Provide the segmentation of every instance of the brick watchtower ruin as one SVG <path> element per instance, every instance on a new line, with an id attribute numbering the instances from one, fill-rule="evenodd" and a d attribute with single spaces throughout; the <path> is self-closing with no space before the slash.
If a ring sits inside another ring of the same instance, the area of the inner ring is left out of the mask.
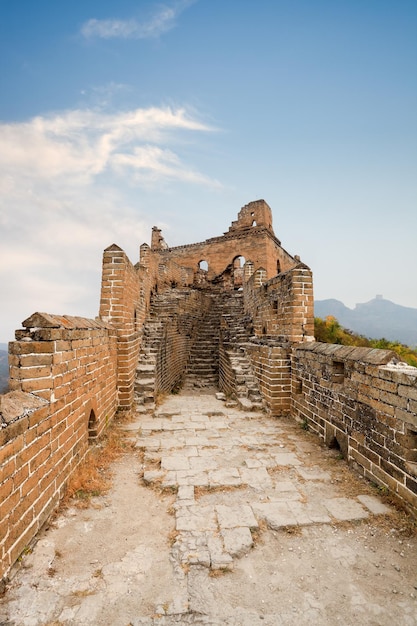
<path id="1" fill-rule="evenodd" d="M 397 495 L 415 513 L 417 509 L 417 369 L 400 363 L 394 352 L 314 342 L 314 308 L 312 271 L 299 258 L 286 252 L 273 230 L 271 209 L 263 199 L 245 205 L 225 234 L 197 243 L 169 248 L 157 226 L 152 229 L 151 244 L 140 245 L 140 260 L 133 265 L 121 248 L 114 243 L 104 250 L 99 318 L 95 320 L 36 312 L 23 322 L 23 329 L 16 331 L 16 341 L 9 343 L 10 393 L 0 397 L 0 490 L 2 494 L 0 528 L 0 582 L 56 506 L 64 492 L 69 477 L 87 453 L 89 443 L 102 434 L 117 412 L 152 408 L 157 395 L 179 390 L 182 386 L 194 390 L 204 385 L 214 386 L 246 410 L 262 408 L 274 416 L 290 415 L 305 424 L 329 445 L 334 446 L 367 477 Z"/>

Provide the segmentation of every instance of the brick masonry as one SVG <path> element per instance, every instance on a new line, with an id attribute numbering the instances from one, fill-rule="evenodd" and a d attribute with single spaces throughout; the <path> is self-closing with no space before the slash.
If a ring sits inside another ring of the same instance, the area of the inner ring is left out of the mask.
<path id="1" fill-rule="evenodd" d="M 273 230 L 271 208 L 261 199 L 244 206 L 225 234 L 199 243 L 170 248 L 157 227 L 153 227 L 151 245 L 141 244 L 139 261 L 134 265 L 115 243 L 104 250 L 99 317 L 95 320 L 36 313 L 26 320 L 9 346 L 10 394 L 0 397 L 0 577 L 6 576 L 12 565 L 59 502 L 69 476 L 87 452 L 88 443 L 101 435 L 118 410 L 130 410 L 137 401 L 154 400 L 158 393 L 169 393 L 181 385 L 194 357 L 194 373 L 205 367 L 227 395 L 236 397 L 244 407 L 262 405 L 274 416 L 291 414 L 306 424 L 329 445 L 337 445 L 348 461 L 358 467 L 365 476 L 392 491 L 417 514 L 417 369 L 398 365 L 395 353 L 315 343 L 314 339 L 313 277 L 309 267 L 283 249 Z M 206 362 L 202 346 L 219 342 Z M 12 415 L 4 408 L 14 400 L 18 407 Z"/>
<path id="2" fill-rule="evenodd" d="M 2 410 L 9 418 L 0 430 L 0 574 L 7 572 L 59 502 L 69 476 L 86 454 L 89 440 L 99 437 L 117 410 L 117 332 L 102 322 L 80 318 L 55 316 L 37 313 L 23 322 L 25 329 L 16 333 L 16 341 L 9 344 L 10 379 L 10 393 L 2 397 Z M 3 411 L 8 402 L 15 400 L 14 413 Z M 34 398 L 38 400 L 39 408 L 33 408 Z"/>
<path id="3" fill-rule="evenodd" d="M 292 353 L 291 380 L 292 384 L 291 411 L 294 416 L 304 422 L 330 446 L 338 446 L 344 457 L 358 468 L 370 480 L 394 493 L 416 511 L 417 507 L 417 368 L 395 363 L 396 355 L 390 351 L 315 343 L 294 346 Z"/>

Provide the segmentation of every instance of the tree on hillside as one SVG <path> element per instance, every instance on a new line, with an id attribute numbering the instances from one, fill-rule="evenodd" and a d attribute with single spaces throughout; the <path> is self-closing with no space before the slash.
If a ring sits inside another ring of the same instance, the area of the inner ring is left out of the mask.
<path id="1" fill-rule="evenodd" d="M 328 316 L 324 319 L 316 317 L 314 321 L 315 325 L 315 335 L 316 341 L 328 343 L 364 347 L 392 350 L 396 352 L 401 360 L 410 365 L 417 367 L 417 351 L 397 341 L 390 341 L 384 338 L 378 339 L 369 339 L 342 327 L 338 321 L 334 316 Z"/>

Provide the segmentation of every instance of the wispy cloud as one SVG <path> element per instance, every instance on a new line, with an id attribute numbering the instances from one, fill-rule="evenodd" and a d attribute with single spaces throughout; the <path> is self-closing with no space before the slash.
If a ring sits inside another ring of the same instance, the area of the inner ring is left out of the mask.
<path id="1" fill-rule="evenodd" d="M 170 5 L 162 5 L 146 20 L 141 21 L 135 18 L 125 19 L 109 19 L 101 20 L 93 18 L 84 23 L 81 28 L 81 33 L 86 39 L 97 38 L 109 39 L 113 38 L 132 39 L 148 39 L 157 38 L 168 31 L 175 27 L 178 16 L 188 7 L 197 0 L 182 0 Z"/>
<path id="2" fill-rule="evenodd" d="M 183 109 L 153 107 L 109 114 L 101 110 L 77 109 L 41 116 L 20 123 L 0 124 L 0 291 L 2 300 L 0 341 L 11 337 L 10 328 L 17 328 L 21 320 L 36 310 L 73 314 L 97 315 L 101 250 L 114 241 L 122 246 L 130 255 L 136 252 L 140 243 L 149 239 L 150 228 L 156 220 L 148 211 L 145 198 L 172 185 L 192 185 L 215 189 L 221 184 L 191 166 L 180 153 L 185 144 L 189 150 L 190 134 L 211 132 L 211 128 Z"/>
<path id="3" fill-rule="evenodd" d="M 156 144 L 175 141 L 174 135 L 181 131 L 211 131 L 210 127 L 189 116 L 184 109 L 149 108 L 138 109 L 112 115 L 90 110 L 74 110 L 49 116 L 36 117 L 24 123 L 0 125 L 0 167 L 2 171 L 0 184 L 9 185 L 17 170 L 20 177 L 36 180 L 45 179 L 50 182 L 63 177 L 67 180 L 77 178 L 86 185 L 98 175 L 107 171 L 128 176 L 134 161 L 136 169 L 149 169 L 162 178 L 167 175 L 167 151 Z M 170 168 L 170 177 L 192 179 L 186 173 L 192 171 L 173 152 L 168 160 L 176 165 Z M 216 184 L 205 177 L 205 184 Z"/>

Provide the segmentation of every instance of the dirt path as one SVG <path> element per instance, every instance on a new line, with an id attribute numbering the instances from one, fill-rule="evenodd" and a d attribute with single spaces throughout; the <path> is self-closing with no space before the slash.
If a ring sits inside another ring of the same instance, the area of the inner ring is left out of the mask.
<path id="1" fill-rule="evenodd" d="M 227 408 L 211 394 L 196 396 L 170 396 L 153 416 L 139 414 L 125 429 L 138 447 L 115 462 L 113 485 L 108 495 L 94 498 L 90 509 L 68 508 L 42 533 L 32 553 L 26 555 L 4 598 L 0 602 L 0 626 L 81 625 L 107 626 L 191 624 L 276 625 L 338 624 L 417 625 L 417 540 L 406 536 L 404 518 L 382 503 L 365 481 L 355 478 L 335 451 L 323 450 L 314 437 L 289 420 L 274 420 L 261 414 L 250 414 Z"/>

